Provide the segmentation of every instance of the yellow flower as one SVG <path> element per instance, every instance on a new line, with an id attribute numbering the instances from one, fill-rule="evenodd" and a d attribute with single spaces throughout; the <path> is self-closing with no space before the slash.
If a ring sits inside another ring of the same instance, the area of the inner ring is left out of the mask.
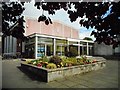
<path id="1" fill-rule="evenodd" d="M 45 64 L 48 64 L 48 62 L 45 62 Z"/>
<path id="2" fill-rule="evenodd" d="M 60 63 L 62 67 L 63 66 L 64 66 L 62 62 Z"/>
<path id="3" fill-rule="evenodd" d="M 63 65 L 62 61 L 61 64 L 62 65 Z"/>
<path id="4" fill-rule="evenodd" d="M 37 62 L 33 62 L 34 65 L 38 63 Z"/>
<path id="5" fill-rule="evenodd" d="M 43 61 L 38 61 L 41 63 Z"/>

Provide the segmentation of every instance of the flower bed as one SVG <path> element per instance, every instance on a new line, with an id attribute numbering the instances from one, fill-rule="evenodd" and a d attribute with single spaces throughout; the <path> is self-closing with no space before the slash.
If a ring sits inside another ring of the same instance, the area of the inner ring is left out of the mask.
<path id="1" fill-rule="evenodd" d="M 102 68 L 105 67 L 105 62 L 106 62 L 105 60 L 101 60 L 89 59 L 85 57 L 77 58 L 62 58 L 62 59 L 58 57 L 53 57 L 49 59 L 46 58 L 37 60 L 28 60 L 24 62 L 21 63 L 21 65 L 22 67 L 35 73 L 40 76 L 43 80 L 43 81 L 47 82 L 55 80 L 58 78 L 62 78 L 68 76 L 78 74 L 87 72 L 97 70 Z M 57 60 L 59 61 L 56 61 Z"/>
<path id="2" fill-rule="evenodd" d="M 91 64 L 92 63 L 98 62 L 98 60 L 94 59 L 87 58 L 86 56 L 82 56 L 78 58 L 72 57 L 65 57 L 61 58 L 58 56 L 54 56 L 49 59 L 46 57 L 44 57 L 40 59 L 32 60 L 33 59 L 26 60 L 26 63 L 34 65 L 40 67 L 42 67 L 50 69 L 60 68 L 65 67 L 69 67 L 79 65 Z"/>

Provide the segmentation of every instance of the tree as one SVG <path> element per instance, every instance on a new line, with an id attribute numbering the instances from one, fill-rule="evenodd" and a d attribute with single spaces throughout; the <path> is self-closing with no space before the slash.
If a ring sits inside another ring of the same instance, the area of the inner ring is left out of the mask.
<path id="1" fill-rule="evenodd" d="M 25 40 L 22 38 L 26 38 L 25 37 L 23 33 L 25 32 L 24 29 L 24 25 L 22 24 L 26 21 L 24 21 L 24 16 L 23 18 L 22 14 L 25 9 L 23 6 L 23 5 L 22 1 L 21 3 L 15 2 L 2 2 L 2 29 L 3 37 L 12 35 L 14 37 L 19 38 L 23 40 Z"/>
<path id="2" fill-rule="evenodd" d="M 82 40 L 86 40 L 93 41 L 92 38 L 88 37 L 86 37 Z"/>
<path id="3" fill-rule="evenodd" d="M 120 34 L 120 10 L 119 5 L 120 7 L 120 2 L 104 2 L 106 3 L 100 2 L 47 2 L 39 3 L 41 2 L 36 2 L 35 5 L 38 8 L 36 9 L 40 9 L 40 7 L 45 11 L 46 11 L 50 14 L 54 15 L 56 10 L 60 10 L 62 7 L 69 15 L 70 21 L 73 22 L 79 17 L 83 17 L 85 15 L 88 20 L 81 19 L 79 23 L 83 26 L 87 28 L 91 27 L 93 28 L 94 26 L 97 31 L 92 31 L 91 35 L 94 35 L 95 39 L 96 37 L 96 42 L 101 43 L 103 42 L 108 45 L 113 45 L 113 48 L 117 47 L 120 42 L 118 39 L 118 37 Z M 45 15 L 43 15 L 38 18 L 39 23 L 41 21 L 45 21 L 45 23 L 47 22 L 46 26 L 47 25 L 49 24 L 49 20 L 47 20 Z M 105 17 L 106 12 L 110 9 L 109 8 L 111 9 L 110 14 Z M 70 10 L 73 4 L 76 10 L 77 11 L 71 10 Z M 44 18 L 41 17 L 44 16 Z M 50 21 L 51 23 L 51 18 Z"/>
<path id="4" fill-rule="evenodd" d="M 108 45 L 113 45 L 114 48 L 118 46 L 119 43 L 120 45 L 120 39 L 119 41 L 118 37 L 120 34 L 120 10 L 119 5 L 120 7 L 120 2 L 87 2 L 36 2 L 35 5 L 36 8 L 40 10 L 42 9 L 50 14 L 54 15 L 57 10 L 64 9 L 69 15 L 70 21 L 73 22 L 79 17 L 83 17 L 85 15 L 88 20 L 82 19 L 80 20 L 79 24 L 87 28 L 91 27 L 93 28 L 94 26 L 96 30 L 92 31 L 91 35 L 94 35 L 95 39 L 96 37 L 96 42 L 101 43 L 103 42 Z M 50 17 L 46 17 L 43 13 L 38 19 L 38 22 L 43 21 L 44 21 L 46 25 L 52 24 L 52 19 L 51 21 Z M 6 35 L 10 35 L 5 31 L 9 31 L 8 25 L 9 26 L 7 22 L 3 21 L 4 32 Z M 9 10 L 8 5 L 6 7 L 6 3 L 3 3 L 3 6 L 8 8 L 2 10 L 5 17 L 2 19 L 5 20 L 7 19 L 4 19 L 6 16 L 10 9 Z M 23 6 L 21 5 L 23 4 L 17 4 L 19 7 L 13 11 L 11 12 L 16 12 L 17 9 L 20 13 L 23 13 L 19 11 L 23 11 L 22 7 L 20 10 L 19 8 Z M 106 13 L 109 8 L 111 9 L 110 14 L 105 16 Z M 76 10 L 71 10 L 71 7 L 73 4 Z M 8 11 L 4 12 L 6 10 Z M 9 18 L 10 14 L 9 16 L 7 16 Z M 18 16 L 20 15 L 15 15 Z M 12 22 L 12 19 L 11 20 Z"/>

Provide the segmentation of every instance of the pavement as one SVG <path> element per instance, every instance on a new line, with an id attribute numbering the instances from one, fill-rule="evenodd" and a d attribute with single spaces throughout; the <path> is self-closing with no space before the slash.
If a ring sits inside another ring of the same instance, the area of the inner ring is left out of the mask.
<path id="1" fill-rule="evenodd" d="M 13 59 L 15 60 L 2 60 L 2 88 L 118 88 L 119 85 L 118 81 L 120 78 L 118 75 L 120 67 L 118 67 L 118 65 L 120 61 L 118 60 L 107 60 L 106 63 L 106 67 L 102 69 L 95 71 L 90 72 L 88 73 L 76 75 L 67 77 L 50 82 L 49 83 L 43 82 L 39 79 L 41 78 L 34 75 L 29 74 L 29 72 L 26 72 L 22 70 L 19 66 L 21 61 L 17 59 Z"/>
<path id="2" fill-rule="evenodd" d="M 2 58 L 0 54 L 0 89 L 2 89 Z"/>

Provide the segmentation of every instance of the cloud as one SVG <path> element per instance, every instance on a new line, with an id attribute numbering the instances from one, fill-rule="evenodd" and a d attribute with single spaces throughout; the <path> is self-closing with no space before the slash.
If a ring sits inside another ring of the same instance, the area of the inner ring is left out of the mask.
<path id="1" fill-rule="evenodd" d="M 95 37 L 94 36 L 90 36 L 92 31 L 95 29 L 91 28 L 88 29 L 84 27 L 81 27 L 80 29 L 79 38 L 82 39 L 86 37 L 89 37 L 93 39 L 94 41 L 95 39 Z"/>

